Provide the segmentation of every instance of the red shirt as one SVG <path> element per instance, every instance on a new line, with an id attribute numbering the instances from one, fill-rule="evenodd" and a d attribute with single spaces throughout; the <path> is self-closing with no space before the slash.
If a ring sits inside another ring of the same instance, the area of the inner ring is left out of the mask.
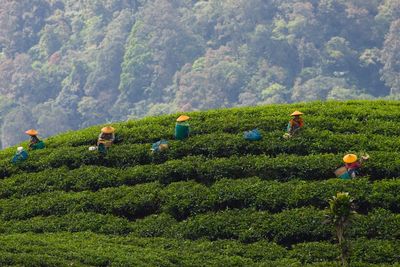
<path id="1" fill-rule="evenodd" d="M 348 169 L 356 169 L 361 167 L 361 163 L 358 161 L 351 163 L 345 163 L 345 167 Z"/>

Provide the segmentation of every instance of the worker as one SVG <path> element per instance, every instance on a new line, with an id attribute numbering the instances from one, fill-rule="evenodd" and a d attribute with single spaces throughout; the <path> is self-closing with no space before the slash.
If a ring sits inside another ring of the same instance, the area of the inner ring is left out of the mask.
<path id="1" fill-rule="evenodd" d="M 294 117 L 289 121 L 287 128 L 287 134 L 288 132 L 289 136 L 293 136 L 296 133 L 304 126 L 304 122 L 303 118 L 299 117 L 304 114 L 303 113 L 299 111 L 295 111 L 290 115 Z"/>
<path id="2" fill-rule="evenodd" d="M 29 148 L 30 150 L 43 149 L 45 146 L 44 142 L 42 141 L 37 137 L 38 133 L 39 132 L 34 129 L 29 129 L 31 130 L 27 130 L 25 133 L 31 137 L 29 144 Z"/>
<path id="3" fill-rule="evenodd" d="M 358 173 L 358 171 L 361 167 L 363 162 L 364 161 L 370 158 L 369 157 L 368 155 L 364 156 L 363 155 L 359 161 L 357 155 L 353 154 L 348 154 L 343 157 L 343 161 L 345 164 L 344 168 L 345 167 L 347 171 L 349 179 L 350 177 L 355 178 Z"/>
<path id="4" fill-rule="evenodd" d="M 152 144 L 151 150 L 153 153 L 166 151 L 169 147 L 168 145 L 168 141 L 167 141 L 163 139 L 160 140 Z"/>
<path id="5" fill-rule="evenodd" d="M 24 161 L 28 158 L 28 154 L 26 150 L 23 149 L 23 147 L 19 147 L 18 146 L 17 151 L 12 160 L 12 163 L 16 164 L 20 162 Z"/>
<path id="6" fill-rule="evenodd" d="M 114 128 L 110 126 L 106 126 L 101 129 L 101 133 L 99 135 L 97 145 L 100 152 L 105 152 L 113 143 L 115 139 L 115 128 Z"/>
<path id="7" fill-rule="evenodd" d="M 189 123 L 187 122 L 190 118 L 191 117 L 184 115 L 179 116 L 176 121 L 175 132 L 175 137 L 177 140 L 181 140 L 185 139 L 189 137 L 190 129 Z"/>

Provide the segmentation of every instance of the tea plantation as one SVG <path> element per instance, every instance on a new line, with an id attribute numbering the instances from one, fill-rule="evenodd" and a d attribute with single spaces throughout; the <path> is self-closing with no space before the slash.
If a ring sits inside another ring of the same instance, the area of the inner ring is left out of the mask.
<path id="1" fill-rule="evenodd" d="M 88 147 L 95 144 L 101 125 L 48 138 L 46 149 L 31 152 L 28 160 L 16 166 L 9 162 L 17 147 L 0 151 L 0 266 L 25 266 L 338 266 L 339 253 L 333 228 L 326 220 L 327 200 L 340 191 L 348 192 L 355 200 L 357 213 L 347 233 L 351 244 L 349 261 L 352 266 L 400 266 L 400 127 L 400 101 L 352 101 L 348 102 L 316 102 L 303 104 L 240 108 L 191 113 L 191 137 L 184 141 L 172 140 L 177 114 L 115 124 L 117 140 L 105 157 L 94 151 L 89 151 Z M 341 165 L 343 155 L 349 152 L 356 153 L 367 152 L 371 157 L 362 170 L 364 176 L 348 181 L 335 178 L 333 171 Z M 288 140 L 282 138 L 291 112 L 297 109 L 303 111 L 306 125 L 301 135 Z M 168 139 L 170 148 L 166 151 L 156 154 L 150 152 L 151 144 L 161 138 Z M 250 142 L 243 139 L 243 131 L 258 128 L 264 137 L 261 141 Z"/>

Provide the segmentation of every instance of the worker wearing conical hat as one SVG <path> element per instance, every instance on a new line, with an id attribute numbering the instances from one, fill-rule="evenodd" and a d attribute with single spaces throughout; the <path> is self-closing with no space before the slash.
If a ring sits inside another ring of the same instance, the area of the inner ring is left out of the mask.
<path id="1" fill-rule="evenodd" d="M 299 116 L 303 115 L 303 113 L 299 111 L 295 111 L 290 115 L 293 117 L 289 122 L 287 128 L 287 129 L 289 135 L 293 135 L 295 133 L 304 126 L 304 121 L 302 117 Z"/>
<path id="2" fill-rule="evenodd" d="M 29 129 L 31 130 L 27 130 L 25 133 L 30 136 L 29 149 L 35 150 L 36 149 L 40 149 L 44 148 L 44 143 L 37 137 L 38 133 L 38 131 L 34 129 Z"/>
<path id="3" fill-rule="evenodd" d="M 115 128 L 114 128 L 111 126 L 106 126 L 101 129 L 101 133 L 99 135 L 97 145 L 103 144 L 106 147 L 110 147 L 113 142 L 114 142 L 115 138 Z"/>
<path id="4" fill-rule="evenodd" d="M 343 157 L 343 161 L 345 164 L 345 168 L 346 168 L 349 175 L 353 178 L 356 176 L 357 172 L 362 165 L 363 160 L 365 160 L 369 159 L 369 155 L 363 156 L 359 161 L 357 155 L 353 154 L 347 154 Z"/>
<path id="5" fill-rule="evenodd" d="M 185 139 L 189 137 L 190 127 L 188 121 L 190 118 L 190 117 L 186 115 L 182 115 L 178 117 L 176 121 L 175 132 L 175 137 L 177 140 L 181 140 Z"/>

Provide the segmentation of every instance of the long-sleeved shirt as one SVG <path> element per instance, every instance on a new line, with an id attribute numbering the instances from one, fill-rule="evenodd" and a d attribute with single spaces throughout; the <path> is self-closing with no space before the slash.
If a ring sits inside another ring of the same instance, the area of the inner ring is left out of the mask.
<path id="1" fill-rule="evenodd" d="M 356 169 L 361 167 L 361 162 L 357 161 L 356 162 L 350 163 L 345 163 L 345 167 L 349 170 L 350 169 Z"/>
<path id="2" fill-rule="evenodd" d="M 304 120 L 302 118 L 296 119 L 294 119 L 296 118 L 292 119 L 289 121 L 290 127 L 294 129 L 299 128 L 304 126 Z"/>
<path id="3" fill-rule="evenodd" d="M 115 138 L 115 134 L 114 133 L 110 134 L 108 134 L 100 133 L 98 139 L 101 140 L 105 140 L 113 142 Z"/>
<path id="4" fill-rule="evenodd" d="M 294 118 L 289 121 L 287 128 L 288 133 L 293 133 L 298 129 L 304 126 L 304 120 L 301 118 Z"/>

